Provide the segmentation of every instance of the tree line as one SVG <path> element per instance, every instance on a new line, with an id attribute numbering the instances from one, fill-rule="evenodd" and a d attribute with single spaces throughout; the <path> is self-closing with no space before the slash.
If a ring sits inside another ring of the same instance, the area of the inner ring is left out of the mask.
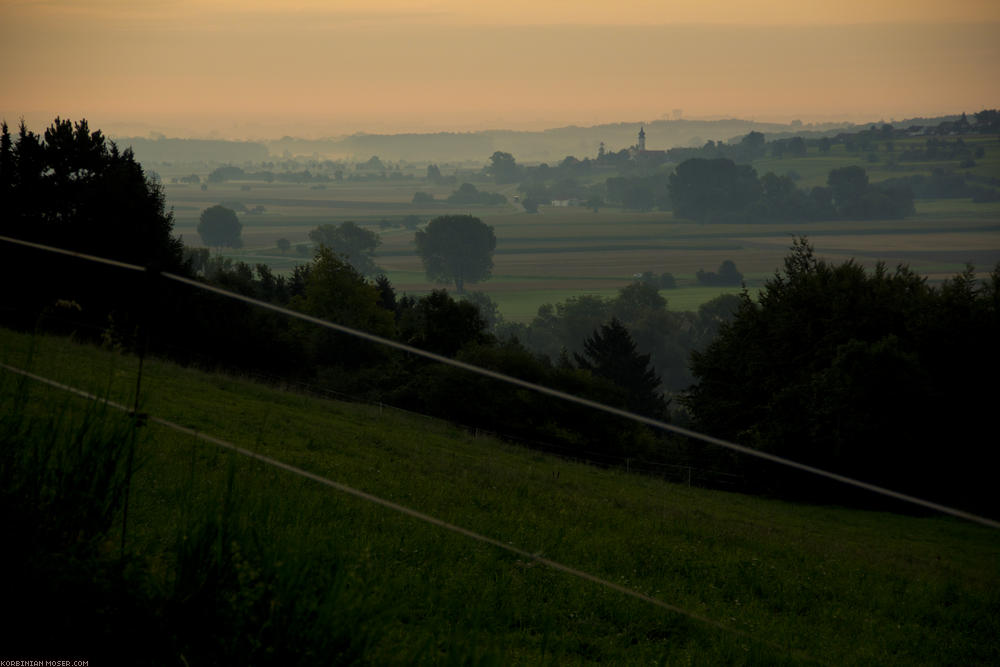
<path id="1" fill-rule="evenodd" d="M 743 444 L 922 497 L 998 515 L 1000 504 L 993 490 L 998 451 L 994 435 L 994 393 L 989 387 L 1000 368 L 1000 264 L 983 280 L 977 280 L 972 267 L 936 288 L 904 265 L 891 270 L 880 263 L 872 272 L 852 261 L 834 265 L 817 258 L 807 239 L 797 239 L 781 271 L 766 283 L 756 302 L 744 292 L 733 319 L 723 325 L 707 347 L 692 354 L 692 372 L 696 381 L 682 400 L 697 427 Z M 747 459 L 729 458 L 733 468 L 749 471 L 762 491 L 820 499 L 842 497 L 843 489 Z"/>
<path id="2" fill-rule="evenodd" d="M 469 358 L 505 372 L 523 372 L 553 386 L 624 406 L 630 394 L 592 369 L 557 365 L 532 353 L 514 340 L 501 341 L 490 333 L 477 307 L 439 290 L 421 298 L 398 296 L 384 275 L 371 279 L 321 242 L 311 262 L 296 268 L 290 276 L 275 275 L 268 267 L 212 258 L 207 250 L 187 252 L 172 234 L 172 216 L 165 209 L 161 186 L 148 179 L 130 152 L 122 152 L 83 122 L 57 121 L 41 137 L 23 127 L 15 142 L 4 125 L 0 165 L 0 189 L 3 212 L 0 234 L 186 275 L 226 289 L 446 355 Z M 207 292 L 180 288 L 151 275 L 141 281 L 122 280 L 121 269 L 0 243 L 0 268 L 6 285 L 20 286 L 6 301 L 0 316 L 6 325 L 26 329 L 42 326 L 137 349 L 148 330 L 150 351 L 187 363 L 297 379 L 362 398 L 371 398 L 488 428 L 538 438 L 541 431 L 563 447 L 587 450 L 621 449 L 646 437 L 640 428 L 600 420 L 582 409 L 527 397 L 502 387 L 483 393 L 468 393 L 467 380 L 460 380 L 451 369 L 352 337 L 311 326 Z M 443 216 L 423 229 L 418 244 L 429 252 L 428 272 L 449 276 L 459 288 L 491 268 L 491 254 L 475 256 L 468 250 L 476 244 L 493 250 L 493 231 L 471 216 Z M 507 393 L 506 410 L 524 410 L 525 418 L 511 419 L 498 400 Z M 498 401 L 468 401 L 469 396 L 491 396 Z M 460 253 L 449 252 L 447 244 L 458 241 Z M 456 227 L 474 230 L 471 236 L 455 232 Z"/>
<path id="3" fill-rule="evenodd" d="M 609 202 L 637 210 L 672 210 L 676 215 L 702 222 L 800 222 L 817 220 L 902 218 L 915 213 L 912 181 L 899 179 L 872 185 L 864 168 L 851 166 L 830 170 L 826 185 L 805 190 L 798 187 L 792 177 L 768 172 L 762 177 L 746 162 L 764 155 L 765 140 L 761 133 L 751 132 L 731 151 L 719 151 L 716 157 L 691 157 L 681 162 L 674 171 L 663 169 L 608 177 L 602 186 L 583 186 L 577 178 L 594 168 L 589 160 L 580 161 L 568 156 L 558 167 L 523 167 L 509 154 L 495 151 L 486 170 L 499 184 L 520 180 L 519 190 L 523 193 L 523 206 L 527 212 L 537 212 L 538 205 L 556 200 L 573 200 L 595 210 Z M 467 203 L 488 203 L 467 197 Z"/>
<path id="4" fill-rule="evenodd" d="M 40 136 L 22 126 L 15 140 L 3 125 L 0 146 L 0 233 L 181 274 L 249 296 L 598 401 L 656 417 L 688 421 L 708 433 L 909 492 L 997 514 L 997 499 L 990 491 L 997 456 L 992 436 L 992 395 L 987 384 L 1000 370 L 1000 266 L 983 282 L 969 269 L 936 289 L 907 268 L 866 270 L 853 262 L 834 265 L 816 258 L 806 240 L 797 241 L 782 271 L 766 283 L 757 301 L 746 292 L 711 302 L 696 313 L 671 313 L 656 287 L 637 280 L 612 300 L 582 297 L 544 308 L 529 326 L 492 326 L 474 299 L 457 300 L 441 289 L 419 298 L 398 294 L 385 276 L 368 277 L 322 242 L 310 262 L 281 277 L 266 268 L 210 256 L 207 250 L 186 251 L 175 237 L 160 189 L 134 160 L 85 124 L 58 120 Z M 149 331 L 149 351 L 183 363 L 264 374 L 405 407 L 613 463 L 629 455 L 664 461 L 683 455 L 746 476 L 755 491 L 816 499 L 844 499 L 841 491 L 730 454 L 652 432 L 640 426 L 336 332 L 320 328 L 211 293 L 156 279 L 155 270 L 139 280 L 123 279 L 122 270 L 0 242 L 0 273 L 7 288 L 0 319 L 7 326 L 61 331 L 106 344 L 139 350 Z M 668 407 L 663 388 L 675 397 Z"/>

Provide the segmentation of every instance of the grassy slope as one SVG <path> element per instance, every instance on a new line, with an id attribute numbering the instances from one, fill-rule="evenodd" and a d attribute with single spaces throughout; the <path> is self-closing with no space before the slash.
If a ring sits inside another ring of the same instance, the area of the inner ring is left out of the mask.
<path id="1" fill-rule="evenodd" d="M 775 645 L 785 646 L 832 664 L 995 663 L 1000 659 L 1000 533 L 945 518 L 919 518 L 794 504 L 685 487 L 576 464 L 469 435 L 444 423 L 373 407 L 321 400 L 152 360 L 147 363 L 142 387 L 147 411 L 184 424 L 663 599 Z M 158 426 L 149 426 L 141 450 L 142 465 L 134 490 L 130 548 L 157 563 L 173 547 L 183 507 L 216 507 L 228 468 L 235 466 L 241 520 L 257 525 L 263 540 L 299 556 L 345 568 L 350 586 L 378 613 L 368 625 L 373 636 L 372 661 L 440 660 L 445 653 L 500 657 L 505 662 L 571 661 L 715 663 L 782 660 L 783 651 L 717 630 L 369 504 L 252 461 L 243 460 Z M 0 331 L 3 362 L 31 366 L 40 374 L 127 401 L 134 386 L 135 359 L 48 337 L 37 339 Z M 68 400 L 57 391 L 33 386 L 34 408 L 44 411 Z"/>

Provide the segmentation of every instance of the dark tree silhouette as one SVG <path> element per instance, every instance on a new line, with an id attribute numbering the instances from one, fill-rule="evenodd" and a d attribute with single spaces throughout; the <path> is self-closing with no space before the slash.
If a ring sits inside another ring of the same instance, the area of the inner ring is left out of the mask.
<path id="1" fill-rule="evenodd" d="M 157 181 L 148 179 L 129 148 L 122 152 L 99 131 L 90 132 L 86 119 L 75 123 L 57 118 L 42 136 L 29 131 L 22 121 L 17 139 L 13 141 L 5 122 L 0 129 L 0 234 L 139 264 L 154 264 L 164 268 L 178 268 L 182 261 L 182 244 L 173 235 L 173 216 L 165 208 L 162 188 Z"/>
<path id="2" fill-rule="evenodd" d="M 869 180 L 866 171 L 860 166 L 853 165 L 832 170 L 828 175 L 828 185 L 831 189 L 834 204 L 842 215 L 849 217 L 858 217 L 862 214 L 863 198 L 869 188 Z"/>
<path id="3" fill-rule="evenodd" d="M 727 439 L 919 495 L 999 510 L 990 478 L 995 474 L 996 448 L 982 444 L 995 439 L 990 392 L 967 391 L 979 378 L 994 377 L 1000 370 L 996 341 L 1000 336 L 1000 267 L 982 284 L 970 270 L 936 289 L 904 266 L 890 272 L 882 265 L 870 273 L 854 261 L 834 264 L 819 260 L 806 240 L 797 240 L 780 273 L 766 283 L 756 303 L 745 291 L 733 320 L 720 326 L 718 335 L 703 351 L 692 354 L 692 369 L 697 380 L 685 400 L 699 429 Z M 782 490 L 813 495 L 822 492 L 815 478 L 785 477 Z M 759 477 L 775 479 L 774 469 Z"/>
<path id="4" fill-rule="evenodd" d="M 842 217 L 852 219 L 901 218 L 914 213 L 913 192 L 908 184 L 870 184 L 867 174 L 863 168 L 855 165 L 832 170 L 828 176 L 828 184 L 832 193 L 832 199 L 838 214 Z"/>
<path id="5" fill-rule="evenodd" d="M 492 227 L 485 224 L 478 218 L 468 215 L 449 215 L 436 218 L 429 223 L 425 229 L 416 232 L 415 239 L 418 252 L 423 262 L 427 276 L 431 280 L 444 283 L 454 281 L 458 293 L 462 294 L 466 283 L 478 283 L 491 277 L 496 238 Z"/>
<path id="6" fill-rule="evenodd" d="M 740 286 L 743 281 L 743 275 L 738 270 L 732 260 L 724 260 L 720 265 L 717 272 L 706 272 L 700 269 L 696 273 L 696 277 L 699 283 L 708 286 Z"/>
<path id="7" fill-rule="evenodd" d="M 516 182 L 519 178 L 520 173 L 520 169 L 516 162 L 514 157 L 509 153 L 497 151 L 491 155 L 488 170 L 497 184 L 503 184 Z"/>
<path id="8" fill-rule="evenodd" d="M 759 200 L 761 193 L 761 186 L 754 169 L 748 165 L 738 165 L 726 158 L 711 159 L 693 158 L 680 164 L 674 174 L 669 176 L 669 191 L 676 215 L 704 222 L 726 221 L 740 216 L 749 205 Z"/>
<path id="9" fill-rule="evenodd" d="M 379 293 L 379 305 L 390 312 L 395 312 L 397 305 L 396 292 L 386 274 L 379 274 L 375 280 L 375 286 Z"/>
<path id="10" fill-rule="evenodd" d="M 650 354 L 642 355 L 637 352 L 634 340 L 623 324 L 616 318 L 612 318 L 609 324 L 603 325 L 585 341 L 583 354 L 573 354 L 579 368 L 590 371 L 593 375 L 609 380 L 624 391 L 623 399 L 627 408 L 635 412 L 649 416 L 660 416 L 666 408 L 659 388 L 662 381 L 650 364 Z"/>
<path id="11" fill-rule="evenodd" d="M 401 301 L 399 311 L 399 333 L 401 340 L 417 347 L 448 356 L 453 356 L 466 345 L 476 342 L 485 342 L 488 325 L 476 305 L 467 301 L 456 301 L 444 290 L 436 290 L 418 300 L 406 297 Z"/>
<path id="12" fill-rule="evenodd" d="M 381 243 L 381 239 L 377 233 L 362 228 L 351 221 L 346 221 L 338 226 L 327 224 L 319 226 L 308 235 L 316 246 L 324 246 L 330 248 L 334 253 L 343 257 L 362 274 L 366 276 L 373 276 L 379 271 L 373 259 L 374 251 Z"/>
<path id="13" fill-rule="evenodd" d="M 448 203 L 456 204 L 493 206 L 505 204 L 507 200 L 504 194 L 480 191 L 472 183 L 464 183 L 447 198 Z"/>
<path id="14" fill-rule="evenodd" d="M 412 199 L 412 203 L 417 204 L 421 204 L 434 202 L 435 200 L 433 195 L 429 193 L 423 191 L 419 191 L 414 193 L 414 195 Z"/>
<path id="15" fill-rule="evenodd" d="M 202 211 L 197 229 L 205 245 L 213 247 L 230 247 L 237 248 L 242 247 L 241 233 L 242 229 L 242 224 L 233 210 L 221 205 L 216 205 Z"/>
<path id="16" fill-rule="evenodd" d="M 182 242 L 173 236 L 173 216 L 165 209 L 163 191 L 158 181 L 148 178 L 130 150 L 121 151 L 98 131 L 91 132 L 85 119 L 75 123 L 58 119 L 41 136 L 29 131 L 22 121 L 17 138 L 12 137 L 5 123 L 0 126 L 0 235 L 175 272 L 183 270 Z M 71 332 L 85 326 L 88 333 L 108 324 L 108 314 L 119 309 L 115 322 L 127 328 L 127 318 L 119 310 L 144 302 L 138 294 L 145 282 L 141 280 L 122 281 L 120 270 L 7 243 L 0 243 L 0 283 L 7 286 L 0 318 L 14 326 L 39 326 L 38 316 L 57 302 L 71 303 L 75 314 L 65 321 Z"/>

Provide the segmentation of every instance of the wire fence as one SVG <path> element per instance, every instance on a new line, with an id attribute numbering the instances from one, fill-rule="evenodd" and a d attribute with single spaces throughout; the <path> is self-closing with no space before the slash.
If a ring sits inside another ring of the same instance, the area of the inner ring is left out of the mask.
<path id="1" fill-rule="evenodd" d="M 676 483 L 729 490 L 743 490 L 747 484 L 744 475 L 706 466 L 702 460 L 679 460 L 676 452 L 672 453 L 673 462 L 647 460 L 639 456 L 617 455 L 515 434 L 471 422 L 451 420 L 451 422 L 465 429 L 475 438 L 486 437 L 543 452 L 568 461 L 593 465 L 605 468 L 620 468 L 629 473 L 656 477 Z M 440 420 L 438 416 L 403 407 L 382 399 L 377 400 L 364 396 L 334 389 L 301 379 L 276 375 L 259 370 L 241 369 L 236 371 L 220 370 L 211 357 L 189 347 L 161 341 L 157 344 L 160 350 L 194 361 L 194 366 L 210 372 L 231 374 L 235 377 L 248 379 L 275 387 L 317 397 L 368 406 L 377 410 L 380 415 L 387 412 L 430 420 Z M 112 348 L 116 343 L 106 329 L 78 318 L 56 313 L 46 313 L 38 320 L 60 331 L 89 331 L 94 339 L 104 339 Z"/>
<path id="2" fill-rule="evenodd" d="M 767 641 L 698 613 L 535 553 L 292 465 L 155 415 L 137 415 L 138 403 L 130 407 L 10 365 L 0 363 L 1 368 L 89 400 L 98 401 L 148 421 L 222 448 L 420 521 L 517 555 L 552 569 L 644 602 L 736 636 L 752 640 L 803 660 L 819 662 L 813 657 Z M 330 329 L 497 380 L 665 431 L 832 480 L 894 499 L 994 528 L 1000 528 L 1000 522 L 871 484 L 798 462 L 757 451 L 744 446 L 519 379 L 323 320 L 181 276 L 150 271 L 149 275 L 214 293 Z M 600 452 L 588 452 L 466 425 L 474 438 L 488 436 L 523 445 L 568 459 L 605 466 L 618 466 L 626 471 L 659 476 L 691 485 L 708 476 L 714 476 L 716 485 L 729 483 L 737 488 L 743 481 L 740 475 L 688 465 L 683 462 L 650 461 L 639 457 L 612 457 Z M 428 418 L 423 414 L 304 382 L 294 381 L 257 372 L 240 374 L 274 384 L 279 382 L 304 392 L 353 402 Z M 96 262 L 132 271 L 148 271 L 146 268 L 0 236 L 0 240 Z M 140 367 L 136 390 L 137 402 L 142 371 Z"/>
<path id="3" fill-rule="evenodd" d="M 151 279 L 157 277 L 238 301 L 343 334 L 420 357 L 567 402 L 648 426 L 660 431 L 671 433 L 822 478 L 908 504 L 959 518 L 993 528 L 1000 528 L 1000 522 L 989 518 L 797 461 L 632 412 L 482 367 L 370 333 L 237 293 L 194 279 L 137 265 L 25 241 L 0 235 L 0 241 L 56 253 L 137 272 L 145 272 Z"/>
<path id="4" fill-rule="evenodd" d="M 140 415 L 128 406 L 1 362 L 0 368 L 91 401 L 98 402 L 133 415 L 144 423 L 153 423 L 287 472 L 310 480 L 343 493 L 397 512 L 423 522 L 514 554 L 549 568 L 595 584 L 733 635 L 765 645 L 779 652 L 790 654 L 799 659 L 821 664 L 818 660 L 807 654 L 754 636 L 742 630 L 724 624 L 709 617 L 552 559 L 441 519 L 414 509 L 303 469 L 202 432 L 153 415 Z"/>

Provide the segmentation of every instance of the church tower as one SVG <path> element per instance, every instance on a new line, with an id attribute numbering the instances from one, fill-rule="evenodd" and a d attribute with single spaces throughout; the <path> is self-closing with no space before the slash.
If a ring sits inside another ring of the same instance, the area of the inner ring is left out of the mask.
<path id="1" fill-rule="evenodd" d="M 645 140 L 645 134 L 644 129 L 641 125 L 640 130 L 638 137 L 638 143 L 637 147 L 639 151 L 646 151 Z"/>

